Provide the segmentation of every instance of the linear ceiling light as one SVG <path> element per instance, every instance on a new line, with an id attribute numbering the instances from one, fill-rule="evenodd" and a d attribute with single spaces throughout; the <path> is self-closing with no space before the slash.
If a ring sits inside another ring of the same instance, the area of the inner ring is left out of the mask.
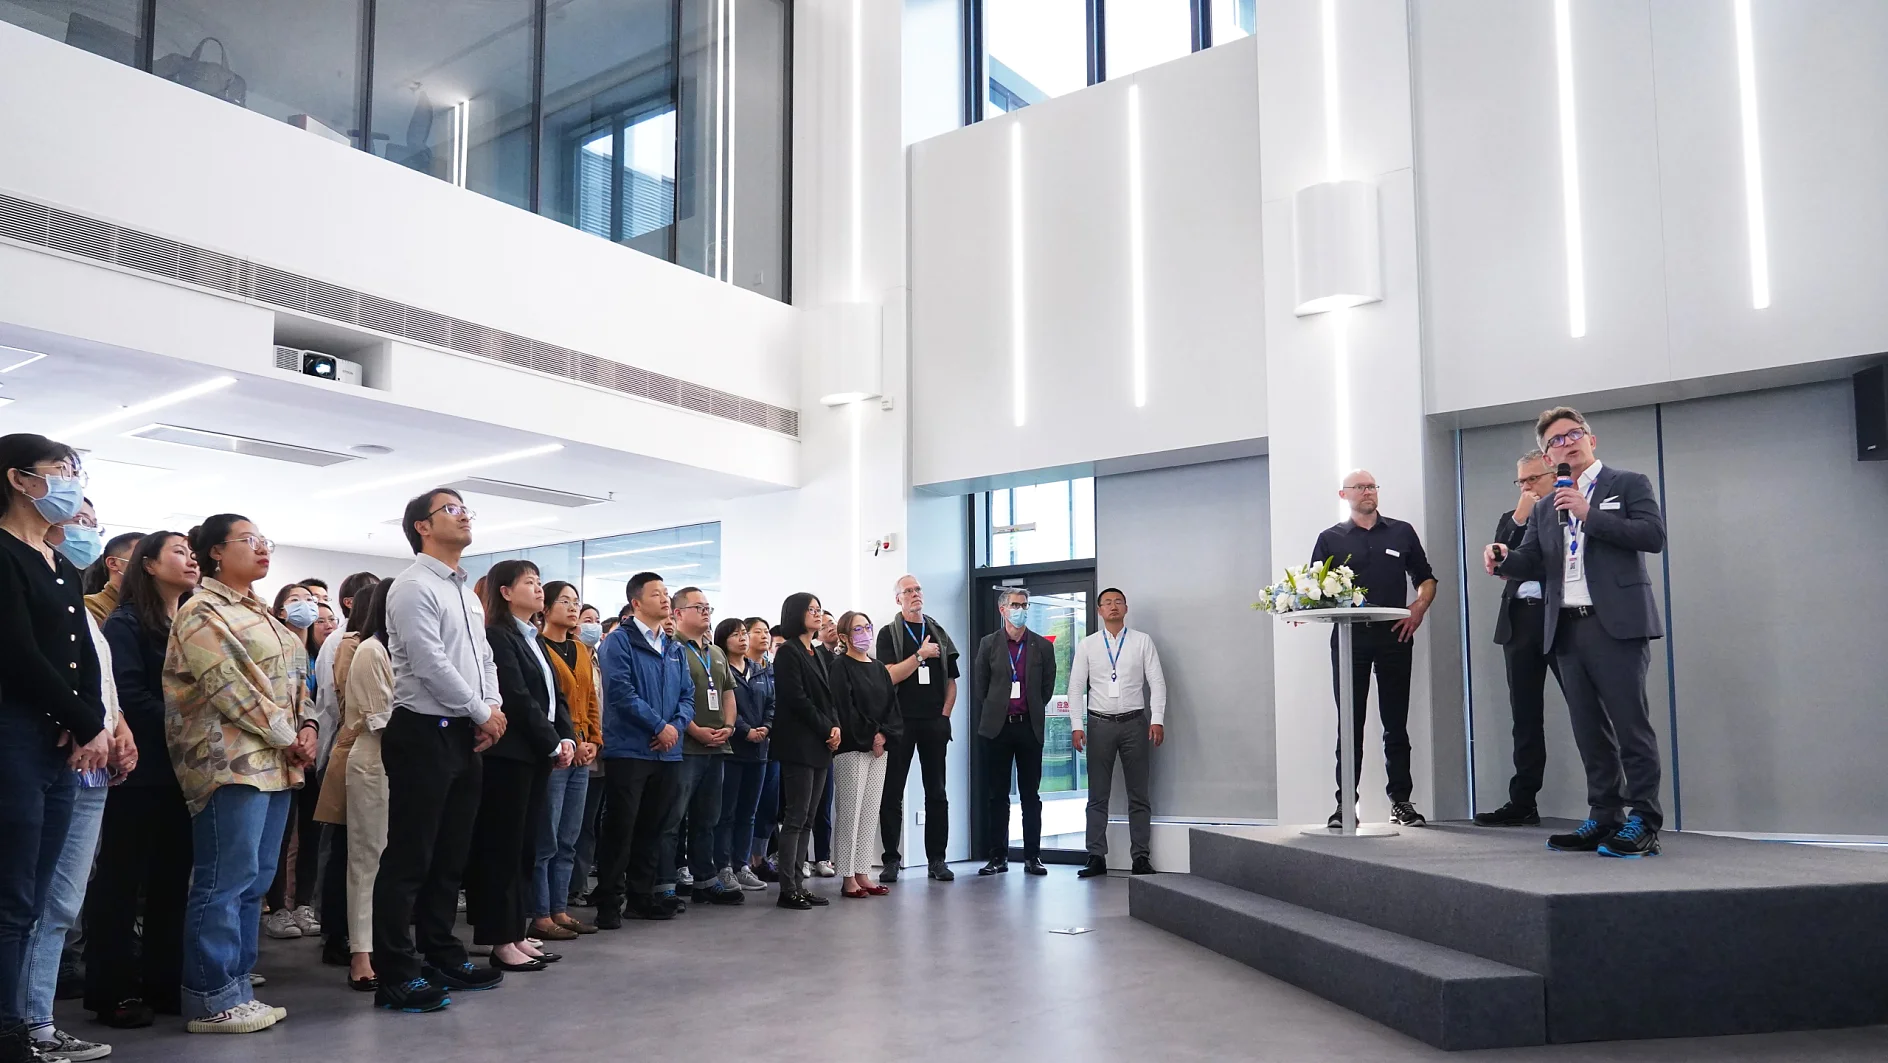
<path id="1" fill-rule="evenodd" d="M 182 389 L 69 426 L 56 433 L 53 438 L 65 441 L 88 432 L 223 389 L 236 383 L 236 378 L 229 376 L 219 376 Z"/>
<path id="2" fill-rule="evenodd" d="M 587 578 L 606 579 L 630 579 L 637 571 L 623 571 L 596 575 Z M 673 572 L 691 570 L 700 567 L 700 563 L 684 563 L 686 564 L 663 565 L 664 572 Z"/>
<path id="3" fill-rule="evenodd" d="M 564 449 L 562 444 L 552 443 L 395 475 L 347 485 L 316 493 L 314 498 L 325 499 L 346 496 L 388 486 L 427 480 L 438 481 L 446 477 L 473 469 L 555 453 Z"/>
<path id="4" fill-rule="evenodd" d="M 1013 422 L 1016 427 L 1023 427 L 1026 417 L 1025 365 L 1026 301 L 1024 262 L 1023 209 L 1023 143 L 1021 121 L 1013 121 L 1010 132 L 1010 228 L 1012 383 Z"/>
<path id="5" fill-rule="evenodd" d="M 661 552 L 699 546 L 714 545 L 716 540 L 698 540 L 686 542 L 669 544 L 583 555 L 583 560 L 588 561 L 649 553 Z"/>
<path id="6" fill-rule="evenodd" d="M 1139 83 L 1128 87 L 1127 120 L 1130 255 L 1132 371 L 1132 393 L 1135 407 L 1145 407 L 1147 398 L 1147 366 L 1146 280 L 1142 126 Z"/>
<path id="7" fill-rule="evenodd" d="M 1734 0 L 1735 29 L 1742 131 L 1742 145 L 1751 283 L 1752 308 L 1763 309 L 1770 305 L 1770 284 L 1767 254 L 1767 227 L 1765 214 L 1758 104 L 1754 63 L 1754 46 L 1750 0 Z"/>
<path id="8" fill-rule="evenodd" d="M 451 163 L 452 184 L 462 188 L 468 187 L 469 153 L 469 113 L 471 101 L 465 98 L 452 105 L 451 114 L 453 141 L 453 153 Z"/>
<path id="9" fill-rule="evenodd" d="M 851 80 L 849 98 L 850 109 L 851 259 L 852 300 L 859 303 L 865 300 L 863 232 L 864 221 L 863 156 L 863 14 L 861 0 L 852 0 L 850 24 L 851 31 L 849 72 Z"/>
<path id="10" fill-rule="evenodd" d="M 122 433 L 127 438 L 136 438 L 227 453 L 295 463 L 315 467 L 325 467 L 357 460 L 354 456 L 293 445 L 174 425 L 153 423 Z"/>
<path id="11" fill-rule="evenodd" d="M 0 345 L 0 360 L 4 360 L 8 363 L 0 366 L 0 373 L 10 372 L 34 363 L 47 357 L 44 353 L 30 351 L 26 349 L 4 345 Z"/>
<path id="12" fill-rule="evenodd" d="M 1561 158 L 1569 330 L 1572 337 L 1579 338 L 1586 334 L 1586 302 L 1577 127 L 1570 8 L 1570 0 L 1554 0 L 1559 133 Z"/>

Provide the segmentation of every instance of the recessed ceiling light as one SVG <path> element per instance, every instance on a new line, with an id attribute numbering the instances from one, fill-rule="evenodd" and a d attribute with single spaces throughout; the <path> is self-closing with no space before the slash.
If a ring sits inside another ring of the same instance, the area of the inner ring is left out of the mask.
<path id="1" fill-rule="evenodd" d="M 47 357 L 44 353 L 30 351 L 26 349 L 4 345 L 0 345 L 0 361 L 7 363 L 0 366 L 0 373 L 10 372 L 31 364 Z"/>
<path id="2" fill-rule="evenodd" d="M 0 407 L 8 405 L 15 401 L 12 398 L 0 396 Z"/>
<path id="3" fill-rule="evenodd" d="M 326 499 L 355 494 L 383 487 L 428 480 L 439 481 L 450 475 L 485 466 L 540 456 L 561 451 L 564 446 L 559 443 L 553 443 L 452 463 L 445 465 L 352 484 L 317 493 L 314 498 Z"/>
<path id="4" fill-rule="evenodd" d="M 588 561 L 625 556 L 668 551 L 698 546 L 713 545 L 715 540 L 698 540 L 693 541 L 652 546 L 593 554 L 585 554 L 583 560 Z"/>
<path id="5" fill-rule="evenodd" d="M 378 444 L 356 444 L 347 448 L 351 453 L 362 456 L 382 456 L 393 452 L 393 448 Z"/>
<path id="6" fill-rule="evenodd" d="M 316 449 L 161 423 L 154 423 L 125 433 L 125 437 L 151 440 L 222 452 L 290 462 L 308 466 L 325 467 L 356 460 L 350 456 Z"/>
<path id="7" fill-rule="evenodd" d="M 185 388 L 162 395 L 68 427 L 54 434 L 54 438 L 64 441 L 87 432 L 138 416 L 151 411 L 186 401 L 233 385 L 237 381 L 234 377 L 225 375 L 213 378 Z"/>
<path id="8" fill-rule="evenodd" d="M 465 493 L 486 495 L 574 508 L 606 503 L 611 499 L 528 485 L 519 484 L 478 477 L 469 477 L 442 486 Z"/>

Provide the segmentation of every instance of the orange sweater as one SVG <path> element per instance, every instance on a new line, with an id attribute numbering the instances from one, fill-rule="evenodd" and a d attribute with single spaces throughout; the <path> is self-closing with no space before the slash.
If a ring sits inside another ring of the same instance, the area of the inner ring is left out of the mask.
<path id="1" fill-rule="evenodd" d="M 554 651 L 548 655 L 559 688 L 565 695 L 577 741 L 593 743 L 601 749 L 603 738 L 594 658 L 591 649 L 572 636 L 575 645 L 577 662 L 574 670 Z"/>

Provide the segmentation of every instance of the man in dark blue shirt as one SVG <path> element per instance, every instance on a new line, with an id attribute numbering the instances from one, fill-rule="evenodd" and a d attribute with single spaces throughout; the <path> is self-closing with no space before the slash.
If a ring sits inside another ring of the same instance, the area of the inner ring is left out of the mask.
<path id="1" fill-rule="evenodd" d="M 1392 823 L 1417 827 L 1427 822 L 1410 801 L 1413 785 L 1410 769 L 1411 748 L 1407 728 L 1413 638 L 1435 596 L 1437 583 L 1414 527 L 1378 513 L 1379 485 L 1368 470 L 1355 470 L 1345 477 L 1340 494 L 1349 504 L 1352 517 L 1321 532 L 1312 553 L 1312 564 L 1329 559 L 1351 568 L 1369 606 L 1409 608 L 1410 617 L 1392 622 L 1361 623 L 1353 626 L 1353 677 L 1355 734 L 1362 735 L 1366 719 L 1370 678 L 1373 668 L 1377 677 Z M 1326 825 L 1342 828 L 1342 738 L 1337 753 L 1338 807 Z M 1333 689 L 1338 690 L 1336 630 L 1332 634 Z M 1359 741 L 1354 766 L 1359 778 L 1362 773 L 1362 745 Z M 1416 586 L 1416 601 L 1408 601 L 1408 586 Z"/>

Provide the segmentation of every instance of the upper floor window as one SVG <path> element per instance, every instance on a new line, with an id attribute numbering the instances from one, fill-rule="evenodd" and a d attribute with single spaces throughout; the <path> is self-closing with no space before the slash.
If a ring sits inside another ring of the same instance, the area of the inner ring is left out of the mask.
<path id="1" fill-rule="evenodd" d="M 1095 557 L 1095 503 L 1092 477 L 990 491 L 984 500 L 985 564 L 997 567 Z"/>

